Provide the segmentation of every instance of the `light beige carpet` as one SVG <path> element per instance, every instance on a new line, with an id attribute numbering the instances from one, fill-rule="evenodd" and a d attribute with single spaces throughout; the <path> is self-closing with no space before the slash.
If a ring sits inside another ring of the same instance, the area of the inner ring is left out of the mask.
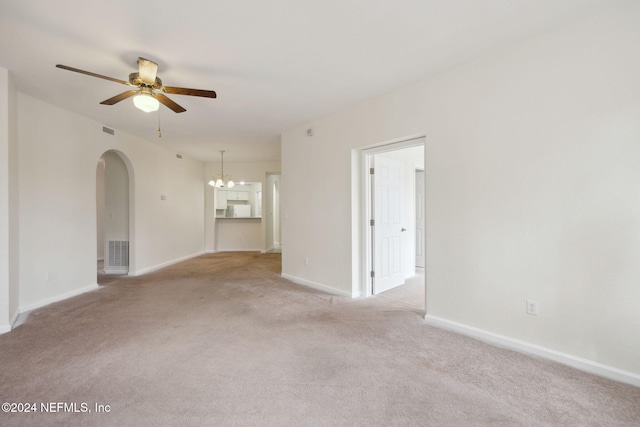
<path id="1" fill-rule="evenodd" d="M 575 426 L 640 426 L 640 389 L 495 347 L 425 324 L 418 311 L 378 298 L 350 300 L 301 287 L 280 278 L 280 254 L 209 254 L 141 277 L 104 277 L 102 289 L 34 311 L 23 325 L 0 337 L 0 401 L 38 404 L 38 413 L 0 413 L 0 425 L 121 426 Z M 53 403 L 57 413 L 41 413 L 39 405 Z M 95 413 L 95 404 L 109 405 L 109 413 Z M 80 412 L 65 412 L 73 403 Z"/>
<path id="2" fill-rule="evenodd" d="M 405 280 L 404 284 L 379 294 L 378 297 L 383 298 L 395 303 L 402 304 L 410 308 L 419 309 L 424 316 L 425 304 L 425 272 L 424 268 L 416 268 L 416 274 L 412 277 Z"/>

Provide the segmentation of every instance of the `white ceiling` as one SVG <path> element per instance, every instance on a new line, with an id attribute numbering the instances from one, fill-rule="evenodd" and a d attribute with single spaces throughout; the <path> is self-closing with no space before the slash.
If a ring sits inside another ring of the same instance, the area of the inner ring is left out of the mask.
<path id="1" fill-rule="evenodd" d="M 9 69 L 20 91 L 204 161 L 220 160 L 218 150 L 225 149 L 225 161 L 280 160 L 279 134 L 285 130 L 419 80 L 502 47 L 506 47 L 619 2 L 612 0 L 185 0 L 55 0 L 1 0 L 0 5 L 0 66 Z M 54 68 L 59 63 L 124 80 L 137 69 L 136 60 L 139 55 L 159 63 L 158 75 L 166 85 L 217 91 L 217 100 L 177 95 L 169 96 L 188 110 L 179 115 L 161 106 L 162 139 L 157 138 L 158 113 L 144 113 L 134 108 L 130 99 L 110 107 L 98 103 L 128 89 L 120 84 Z"/>

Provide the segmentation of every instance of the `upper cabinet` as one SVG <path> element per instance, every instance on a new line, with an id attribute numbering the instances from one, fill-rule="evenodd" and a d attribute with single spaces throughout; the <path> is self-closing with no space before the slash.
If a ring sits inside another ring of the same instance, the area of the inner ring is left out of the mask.
<path id="1" fill-rule="evenodd" d="M 249 191 L 244 191 L 228 190 L 226 191 L 221 191 L 222 193 L 226 192 L 226 199 L 227 201 L 232 200 L 250 201 L 249 195 Z"/>
<path id="2" fill-rule="evenodd" d="M 218 190 L 217 197 L 217 201 L 216 210 L 226 210 L 228 205 L 227 202 L 228 198 L 227 197 L 228 193 L 229 192 L 225 191 Z"/>

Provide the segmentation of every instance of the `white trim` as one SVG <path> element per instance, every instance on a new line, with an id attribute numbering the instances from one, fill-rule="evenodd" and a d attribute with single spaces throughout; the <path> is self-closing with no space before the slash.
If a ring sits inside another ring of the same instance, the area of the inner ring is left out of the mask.
<path id="1" fill-rule="evenodd" d="M 365 150 L 360 150 L 360 156 L 362 169 L 360 176 L 360 222 L 359 226 L 361 232 L 360 237 L 361 257 L 360 261 L 362 270 L 361 273 L 361 280 L 357 287 L 361 295 L 368 296 L 373 296 L 372 287 L 373 285 L 371 275 L 373 268 L 373 239 L 371 226 L 369 224 L 369 219 L 373 217 L 372 194 L 371 177 L 370 170 L 374 155 Z"/>
<path id="2" fill-rule="evenodd" d="M 230 252 L 263 252 L 263 249 L 259 248 L 251 249 L 244 248 L 238 249 L 229 248 L 225 248 L 223 249 L 219 249 L 216 251 L 217 253 Z"/>
<path id="3" fill-rule="evenodd" d="M 379 142 L 358 148 L 359 151 L 367 151 L 371 154 L 378 154 L 391 151 L 423 145 L 425 143 L 418 141 L 427 137 L 426 133 L 420 133 L 397 138 L 381 142 Z"/>
<path id="4" fill-rule="evenodd" d="M 32 311 L 25 311 L 19 313 L 12 324 L 12 329 L 13 329 L 19 326 L 25 322 L 29 316 L 30 312 Z"/>
<path id="5" fill-rule="evenodd" d="M 102 271 L 106 274 L 126 274 L 130 271 L 128 267 L 104 267 Z"/>
<path id="6" fill-rule="evenodd" d="M 10 328 L 12 329 L 16 327 L 18 323 L 18 321 L 19 317 L 23 314 L 19 311 L 16 311 L 10 321 Z"/>
<path id="7" fill-rule="evenodd" d="M 136 276 L 146 274 L 163 268 L 184 261 L 203 255 L 207 252 L 204 251 L 199 251 L 199 252 L 169 261 L 149 267 L 133 272 L 130 271 L 128 275 L 132 276 Z"/>
<path id="8" fill-rule="evenodd" d="M 9 325 L 1 325 L 0 328 L 0 335 L 9 332 L 19 325 L 18 321 L 19 317 L 21 314 L 20 312 L 16 312 L 9 321 Z"/>
<path id="9" fill-rule="evenodd" d="M 296 284 L 305 286 L 335 295 L 344 296 L 350 298 L 358 297 L 360 294 L 353 294 L 346 291 L 322 284 L 294 276 L 282 272 L 281 277 L 290 281 Z"/>
<path id="10" fill-rule="evenodd" d="M 582 358 L 526 342 L 490 332 L 427 314 L 425 317 L 427 324 L 459 333 L 499 347 L 507 348 L 525 354 L 533 355 L 557 362 L 574 368 L 579 370 L 604 377 L 614 380 L 640 387 L 640 375 L 632 372 L 623 370 L 587 359 Z"/>
<path id="11" fill-rule="evenodd" d="M 74 291 L 41 300 L 35 303 L 20 307 L 19 312 L 22 313 L 30 311 L 57 302 L 85 293 L 93 291 L 99 288 L 98 284 L 91 285 Z"/>
<path id="12" fill-rule="evenodd" d="M 373 259 L 373 242 L 372 229 L 369 224 L 369 219 L 373 217 L 373 202 L 370 169 L 374 156 L 386 153 L 420 146 L 424 147 L 424 155 L 426 161 L 426 150 L 427 146 L 426 133 L 407 136 L 382 142 L 352 150 L 358 154 L 359 165 L 361 169 L 358 177 L 359 183 L 358 188 L 360 192 L 359 199 L 360 207 L 359 224 L 355 225 L 360 229 L 360 238 L 358 244 L 360 248 L 360 283 L 354 283 L 354 294 L 366 296 L 373 296 L 370 272 L 374 270 Z M 426 208 L 425 210 L 425 231 L 426 229 Z M 426 280 L 425 282 L 425 296 L 426 294 Z"/>

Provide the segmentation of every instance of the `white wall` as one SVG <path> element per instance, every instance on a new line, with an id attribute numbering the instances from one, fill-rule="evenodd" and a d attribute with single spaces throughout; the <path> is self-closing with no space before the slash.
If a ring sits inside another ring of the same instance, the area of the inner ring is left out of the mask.
<path id="1" fill-rule="evenodd" d="M 17 318 L 18 312 L 18 282 L 19 278 L 18 243 L 18 232 L 17 228 L 19 223 L 18 196 L 17 150 L 16 111 L 16 94 L 11 75 L 6 69 L 0 67 L 0 333 L 8 331 Z"/>
<path id="2" fill-rule="evenodd" d="M 266 250 L 280 249 L 281 245 L 280 218 L 280 174 L 268 174 L 266 184 L 263 190 L 263 202 L 264 206 L 263 213 L 263 220 L 265 223 L 266 238 L 265 236 L 265 246 Z"/>
<path id="3" fill-rule="evenodd" d="M 6 332 L 10 327 L 11 322 L 10 317 L 10 310 L 9 297 L 10 293 L 9 264 L 9 231 L 10 227 L 9 218 L 9 119 L 9 96 L 8 92 L 9 82 L 9 75 L 7 70 L 0 68 L 0 332 Z"/>
<path id="4" fill-rule="evenodd" d="M 12 82 L 12 76 L 9 72 L 9 86 L 8 88 L 9 100 L 8 104 L 9 108 L 8 114 L 9 120 L 9 160 L 8 164 L 9 168 L 9 313 L 12 324 L 15 323 L 19 314 L 19 294 L 20 272 L 19 247 L 20 243 L 19 226 L 20 222 L 19 201 L 19 164 L 18 160 L 19 152 L 19 143 L 17 131 L 17 93 L 14 85 Z"/>
<path id="5" fill-rule="evenodd" d="M 32 308 L 96 287 L 96 168 L 100 157 L 108 150 L 117 150 L 129 160 L 133 169 L 133 204 L 135 235 L 131 250 L 135 264 L 129 273 L 139 273 L 204 252 L 204 235 L 203 163 L 186 158 L 179 161 L 172 152 L 151 143 L 116 130 L 115 136 L 103 133 L 101 124 L 23 94 L 18 93 L 18 106 L 20 229 L 20 310 Z"/>
<path id="6" fill-rule="evenodd" d="M 102 156 L 99 163 L 104 159 L 104 208 L 103 217 L 104 237 L 103 244 L 109 245 L 108 241 L 129 241 L 129 219 L 130 215 L 129 196 L 129 179 L 127 167 L 117 153 L 110 151 Z M 106 273 L 128 272 L 128 268 L 118 267 L 111 267 L 112 263 L 107 246 L 102 249 L 106 254 L 104 267 Z M 97 198 L 101 195 L 97 192 Z"/>
<path id="7" fill-rule="evenodd" d="M 282 134 L 283 262 L 283 275 L 348 293 L 357 288 L 357 224 L 359 200 L 355 180 L 352 150 L 412 135 L 427 134 L 425 166 L 427 178 L 427 314 L 640 375 L 640 262 L 640 196 L 638 184 L 640 180 L 640 56 L 636 47 L 640 36 L 640 4 L 632 4 L 586 19 L 410 86 Z M 539 302 L 539 316 L 526 315 L 525 299 L 533 299 Z M 314 137 L 306 137 L 306 128 L 314 127 Z"/>
<path id="8" fill-rule="evenodd" d="M 97 240 L 96 244 L 97 254 L 97 261 L 105 259 L 104 217 L 105 203 L 105 161 L 104 156 L 99 159 L 96 169 L 96 212 Z"/>
<path id="9" fill-rule="evenodd" d="M 225 162 L 225 174 L 230 175 L 233 182 L 260 182 L 264 190 L 267 173 L 277 173 L 281 171 L 281 166 L 280 162 L 257 162 L 229 163 Z M 214 200 L 215 189 L 206 184 L 205 195 L 205 243 L 207 252 L 215 252 L 219 250 L 228 250 L 218 248 L 231 248 L 237 245 L 237 240 L 231 241 L 227 241 L 227 233 L 218 240 L 216 233 L 215 207 Z M 220 162 L 205 163 L 205 168 L 203 176 L 203 182 L 208 182 L 212 176 L 220 173 Z M 260 224 L 260 242 L 257 249 L 249 249 L 249 245 L 243 245 L 249 250 L 265 250 L 266 232 L 264 221 Z M 265 208 L 263 196 L 263 213 Z"/>
<path id="10" fill-rule="evenodd" d="M 118 155 L 114 151 L 109 151 L 102 156 L 105 160 L 105 224 L 106 240 L 129 240 L 129 180 L 127 167 Z"/>
<path id="11" fill-rule="evenodd" d="M 175 152 L 163 149 L 151 143 L 147 143 L 145 150 L 130 156 L 134 169 L 135 176 L 128 175 L 135 183 L 135 232 L 136 272 L 144 272 L 193 255 L 204 253 L 204 218 L 205 208 L 203 195 L 206 184 L 203 180 L 203 163 L 183 155 L 183 159 L 177 159 Z"/>
<path id="12" fill-rule="evenodd" d="M 216 252 L 237 251 L 263 251 L 262 226 L 262 219 L 216 219 Z"/>

